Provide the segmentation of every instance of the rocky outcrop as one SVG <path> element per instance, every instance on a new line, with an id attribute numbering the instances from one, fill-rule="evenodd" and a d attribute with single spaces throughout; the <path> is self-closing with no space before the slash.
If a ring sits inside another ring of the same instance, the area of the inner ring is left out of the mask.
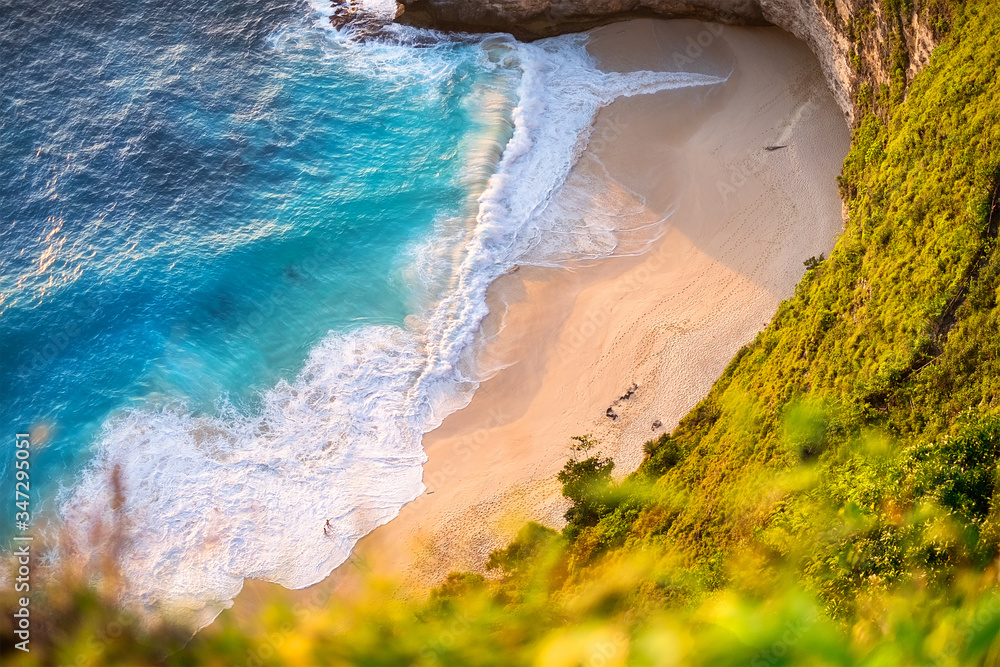
<path id="1" fill-rule="evenodd" d="M 565 25 L 620 16 L 626 17 L 644 12 L 667 17 L 695 18 L 733 24 L 745 24 L 761 25 L 766 23 L 759 0 L 411 0 L 403 4 L 408 7 L 414 6 L 428 11 L 436 20 L 473 27 L 514 28 L 541 35 L 562 32 Z"/>
<path id="2" fill-rule="evenodd" d="M 853 121 L 862 107 L 885 105 L 888 99 L 903 94 L 913 75 L 928 61 L 931 51 L 951 22 L 952 4 L 962 0 L 401 0 L 407 10 L 399 20 L 419 25 L 431 25 L 445 29 L 484 30 L 509 30 L 522 37 L 537 37 L 583 29 L 601 23 L 640 16 L 671 18 L 692 18 L 735 25 L 773 25 L 784 29 L 807 43 L 818 57 L 836 99 L 847 117 Z"/>
<path id="3" fill-rule="evenodd" d="M 821 0 L 760 0 L 763 12 L 768 22 L 784 29 L 808 44 L 819 60 L 837 103 L 851 121 L 854 117 L 853 94 L 857 84 L 852 74 L 849 58 L 850 48 L 849 40 L 838 27 L 839 12 L 833 16 L 827 16 L 818 4 Z"/>

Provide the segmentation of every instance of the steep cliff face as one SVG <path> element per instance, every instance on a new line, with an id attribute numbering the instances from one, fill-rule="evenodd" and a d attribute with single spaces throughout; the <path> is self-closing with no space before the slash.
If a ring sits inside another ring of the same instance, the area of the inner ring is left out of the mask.
<path id="1" fill-rule="evenodd" d="M 950 26 L 953 6 L 962 0 L 402 0 L 406 10 L 400 21 L 446 28 L 510 30 L 524 37 L 536 37 L 582 29 L 589 25 L 638 16 L 656 16 L 666 18 L 692 18 L 735 25 L 776 25 L 805 41 L 819 58 L 836 99 L 850 121 L 861 111 L 885 109 L 891 100 L 901 98 L 914 74 L 927 63 L 933 48 Z"/>
<path id="2" fill-rule="evenodd" d="M 915 74 L 926 65 L 934 48 L 950 27 L 954 7 L 959 0 L 759 0 L 766 21 L 794 34 L 808 44 L 820 60 L 838 102 L 850 120 L 867 110 L 884 113 L 892 103 L 901 100 Z"/>

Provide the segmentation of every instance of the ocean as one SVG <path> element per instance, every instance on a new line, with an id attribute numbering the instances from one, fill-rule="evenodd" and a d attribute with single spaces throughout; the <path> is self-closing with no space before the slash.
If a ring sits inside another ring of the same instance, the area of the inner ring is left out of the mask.
<path id="1" fill-rule="evenodd" d="M 602 73 L 586 52 L 584 36 L 570 35 L 523 44 L 506 35 L 450 35 L 390 25 L 374 37 L 330 26 L 330 6 L 285 0 L 71 1 L 59 3 L 1 0 L 2 118 L 0 122 L 0 413 L 9 443 L 17 432 L 32 433 L 32 508 L 37 530 L 46 532 L 47 559 L 117 557 L 127 606 L 204 626 L 232 602 L 247 577 L 299 588 L 319 582 L 348 557 L 355 543 L 423 492 L 421 436 L 468 402 L 483 376 L 473 355 L 490 283 L 519 264 L 550 265 L 616 253 L 615 229 L 559 203 L 568 174 L 584 149 L 597 111 L 619 97 L 720 82 L 715 77 L 675 72 Z M 0 459 L 4 488 L 13 488 L 13 455 Z M 15 509 L 5 505 L 0 537 L 12 535 Z M 391 15 L 396 4 L 368 0 L 372 16 Z"/>

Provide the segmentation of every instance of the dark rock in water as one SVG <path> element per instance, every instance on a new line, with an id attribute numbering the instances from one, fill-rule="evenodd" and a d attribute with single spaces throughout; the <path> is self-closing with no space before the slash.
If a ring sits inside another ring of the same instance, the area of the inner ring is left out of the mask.
<path id="1" fill-rule="evenodd" d="M 655 420 L 652 424 L 652 430 L 655 431 L 661 428 L 663 423 L 659 420 Z"/>
<path id="2" fill-rule="evenodd" d="M 606 412 L 606 416 L 611 419 L 613 420 L 617 420 L 618 416 L 616 412 L 614 411 L 612 407 L 609 407 Z"/>
<path id="3" fill-rule="evenodd" d="M 345 0 L 334 4 L 333 11 L 329 18 L 332 25 L 339 30 L 348 30 L 354 38 L 363 40 L 377 36 L 396 18 L 402 14 L 403 5 L 397 4 L 395 17 L 379 16 L 365 10 L 363 3 L 358 0 Z"/>

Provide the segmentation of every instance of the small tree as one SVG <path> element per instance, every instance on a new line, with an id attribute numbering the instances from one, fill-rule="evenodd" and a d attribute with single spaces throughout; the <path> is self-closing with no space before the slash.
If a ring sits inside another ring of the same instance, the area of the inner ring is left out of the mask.
<path id="1" fill-rule="evenodd" d="M 807 271 L 811 271 L 819 267 L 825 259 L 825 255 L 821 253 L 818 257 L 811 257 L 804 261 L 804 264 L 807 270 Z"/>
<path id="2" fill-rule="evenodd" d="M 600 453 L 581 459 L 577 459 L 577 454 L 588 454 L 599 443 L 589 435 L 572 437 L 576 443 L 572 447 L 574 455 L 557 475 L 557 479 L 563 486 L 563 495 L 571 500 L 573 504 L 564 515 L 568 523 L 563 533 L 572 540 L 584 527 L 596 525 L 600 518 L 609 511 L 611 479 L 614 463 L 610 458 L 602 457 Z"/>

